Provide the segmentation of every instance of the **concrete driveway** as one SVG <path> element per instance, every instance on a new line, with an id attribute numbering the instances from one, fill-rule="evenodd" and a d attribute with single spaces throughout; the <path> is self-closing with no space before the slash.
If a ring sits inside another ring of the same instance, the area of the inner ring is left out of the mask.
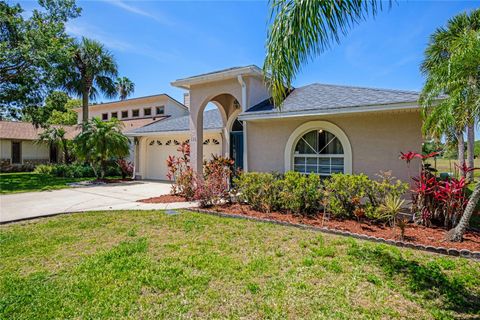
<path id="1" fill-rule="evenodd" d="M 195 203 L 150 204 L 135 202 L 138 200 L 170 193 L 170 184 L 165 182 L 134 181 L 128 183 L 79 187 L 52 191 L 32 192 L 4 195 L 0 195 L 0 223 L 55 214 L 84 211 L 111 210 L 131 210 L 170 209 L 190 207 L 195 206 Z"/>

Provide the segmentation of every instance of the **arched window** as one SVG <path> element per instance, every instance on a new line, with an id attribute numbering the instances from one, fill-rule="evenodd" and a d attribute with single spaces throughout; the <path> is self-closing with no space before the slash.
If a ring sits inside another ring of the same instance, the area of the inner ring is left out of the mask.
<path id="1" fill-rule="evenodd" d="M 293 154 L 293 170 L 302 173 L 315 173 L 324 176 L 328 176 L 334 173 L 345 173 L 345 156 L 344 149 L 341 142 L 335 135 L 328 131 L 321 129 L 309 131 L 299 138 L 295 146 Z"/>

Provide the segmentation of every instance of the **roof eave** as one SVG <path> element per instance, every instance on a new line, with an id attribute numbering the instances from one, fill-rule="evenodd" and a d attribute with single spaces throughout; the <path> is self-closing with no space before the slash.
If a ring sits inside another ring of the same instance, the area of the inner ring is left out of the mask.
<path id="1" fill-rule="evenodd" d="M 347 114 L 362 113 L 405 110 L 418 109 L 419 107 L 416 101 L 394 104 L 371 105 L 340 108 L 336 108 L 321 110 L 293 111 L 284 112 L 280 111 L 264 111 L 241 113 L 237 119 L 244 121 L 252 120 L 275 119 L 297 117 L 320 116 L 334 115 Z"/>
<path id="2" fill-rule="evenodd" d="M 189 90 L 192 85 L 206 83 L 228 79 L 234 78 L 240 75 L 263 76 L 263 71 L 258 67 L 253 65 L 251 66 L 244 67 L 236 69 L 224 71 L 205 75 L 195 76 L 189 78 L 181 79 L 176 80 L 170 83 L 172 86 L 184 89 Z"/>
<path id="3" fill-rule="evenodd" d="M 187 134 L 191 131 L 187 130 L 176 130 L 174 131 L 162 131 L 142 132 L 133 132 L 123 133 L 127 136 L 133 137 L 152 136 L 166 135 L 181 134 Z M 212 129 L 204 129 L 203 132 L 206 133 L 221 133 L 223 129 L 219 128 L 214 128 Z"/>

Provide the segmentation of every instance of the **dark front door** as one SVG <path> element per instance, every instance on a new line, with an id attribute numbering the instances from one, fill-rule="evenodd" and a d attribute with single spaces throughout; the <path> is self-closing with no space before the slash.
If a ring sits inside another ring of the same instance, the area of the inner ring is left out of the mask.
<path id="1" fill-rule="evenodd" d="M 21 142 L 17 142 L 13 141 L 11 144 L 11 163 L 14 164 L 20 164 L 22 163 L 21 158 Z"/>
<path id="2" fill-rule="evenodd" d="M 236 131 L 238 132 L 231 132 L 230 135 L 230 158 L 234 160 L 234 165 L 235 169 L 243 169 L 243 132 L 242 132 Z"/>
<path id="3" fill-rule="evenodd" d="M 52 145 L 51 147 L 50 145 L 50 163 L 57 163 L 58 161 L 58 152 L 57 147 Z"/>

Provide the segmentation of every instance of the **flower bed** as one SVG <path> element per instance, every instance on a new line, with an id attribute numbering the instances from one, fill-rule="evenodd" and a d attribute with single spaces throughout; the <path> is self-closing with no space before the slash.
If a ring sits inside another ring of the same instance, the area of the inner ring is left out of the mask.
<path id="1" fill-rule="evenodd" d="M 188 201 L 185 197 L 176 195 L 166 194 L 168 195 L 162 195 L 157 197 L 153 197 L 145 199 L 138 200 L 137 202 L 150 203 L 169 203 L 184 202 L 188 202 Z"/>
<path id="2" fill-rule="evenodd" d="M 400 232 L 399 228 L 393 228 L 382 224 L 378 224 L 367 221 L 363 222 L 347 219 L 338 219 L 333 216 L 324 220 L 321 212 L 316 215 L 305 216 L 281 213 L 275 211 L 270 213 L 265 213 L 254 210 L 248 205 L 236 204 L 230 205 L 223 205 L 212 207 L 211 210 L 228 214 L 243 215 L 243 216 L 285 222 L 296 224 L 302 224 L 317 227 L 325 227 L 330 229 L 344 231 L 396 241 L 400 240 Z M 480 251 L 480 232 L 466 231 L 463 242 L 449 242 L 444 239 L 446 231 L 445 229 L 433 227 L 425 227 L 417 224 L 409 223 L 406 228 L 404 242 L 436 247 L 453 248 L 459 250 L 466 249 L 472 251 Z"/>

